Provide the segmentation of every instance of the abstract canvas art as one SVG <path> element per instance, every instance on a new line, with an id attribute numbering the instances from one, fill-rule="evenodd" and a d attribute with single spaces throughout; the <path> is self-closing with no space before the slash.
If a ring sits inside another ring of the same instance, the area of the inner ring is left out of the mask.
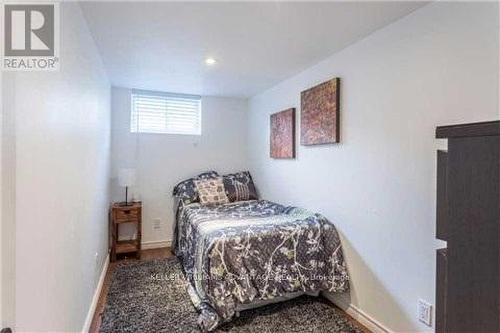
<path id="1" fill-rule="evenodd" d="M 340 139 L 339 119 L 340 99 L 340 78 L 334 78 L 302 92 L 301 93 L 301 145 L 313 145 L 333 143 L 338 143 Z"/>
<path id="2" fill-rule="evenodd" d="M 271 158 L 284 159 L 291 158 L 295 158 L 295 108 L 292 108 L 270 115 L 270 154 Z"/>

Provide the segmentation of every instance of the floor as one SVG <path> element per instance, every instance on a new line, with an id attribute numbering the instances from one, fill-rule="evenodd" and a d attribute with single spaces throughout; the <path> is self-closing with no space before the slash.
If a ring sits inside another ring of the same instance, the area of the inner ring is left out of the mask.
<path id="1" fill-rule="evenodd" d="M 101 323 L 101 316 L 104 311 L 104 308 L 106 303 L 108 291 L 111 283 L 112 274 L 116 268 L 117 264 L 126 261 L 135 261 L 138 259 L 132 258 L 127 258 L 109 264 L 108 268 L 98 302 L 89 331 L 91 333 L 98 333 Z M 145 261 L 154 259 L 158 259 L 172 257 L 173 255 L 170 248 L 162 248 L 158 249 L 144 250 L 141 253 L 141 261 Z M 371 333 L 368 329 L 355 320 L 351 318 L 354 323 L 359 326 L 363 328 L 363 333 Z"/>

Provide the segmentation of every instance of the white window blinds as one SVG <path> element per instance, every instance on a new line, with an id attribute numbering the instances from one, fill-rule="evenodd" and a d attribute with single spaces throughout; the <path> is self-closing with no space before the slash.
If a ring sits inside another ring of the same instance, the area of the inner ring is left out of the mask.
<path id="1" fill-rule="evenodd" d="M 130 131 L 136 133 L 155 133 L 201 135 L 201 98 L 198 96 L 141 92 L 132 92 L 132 98 Z"/>

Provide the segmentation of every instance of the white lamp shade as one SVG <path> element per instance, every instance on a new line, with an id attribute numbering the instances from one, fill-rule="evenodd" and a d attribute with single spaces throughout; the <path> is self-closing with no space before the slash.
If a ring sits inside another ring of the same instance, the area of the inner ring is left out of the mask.
<path id="1" fill-rule="evenodd" d="M 134 185 L 135 183 L 136 178 L 135 169 L 128 168 L 124 168 L 119 170 L 118 181 L 120 186 L 123 187 L 129 187 Z"/>

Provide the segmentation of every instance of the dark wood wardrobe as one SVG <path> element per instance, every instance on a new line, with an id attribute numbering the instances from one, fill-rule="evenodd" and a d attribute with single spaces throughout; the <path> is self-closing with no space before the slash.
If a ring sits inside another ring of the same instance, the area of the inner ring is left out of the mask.
<path id="1" fill-rule="evenodd" d="M 436 138 L 448 138 L 448 151 L 437 151 L 437 204 L 436 237 L 447 242 L 447 248 L 437 250 L 436 303 L 436 333 L 479 333 L 500 332 L 500 121 L 437 127 Z"/>

